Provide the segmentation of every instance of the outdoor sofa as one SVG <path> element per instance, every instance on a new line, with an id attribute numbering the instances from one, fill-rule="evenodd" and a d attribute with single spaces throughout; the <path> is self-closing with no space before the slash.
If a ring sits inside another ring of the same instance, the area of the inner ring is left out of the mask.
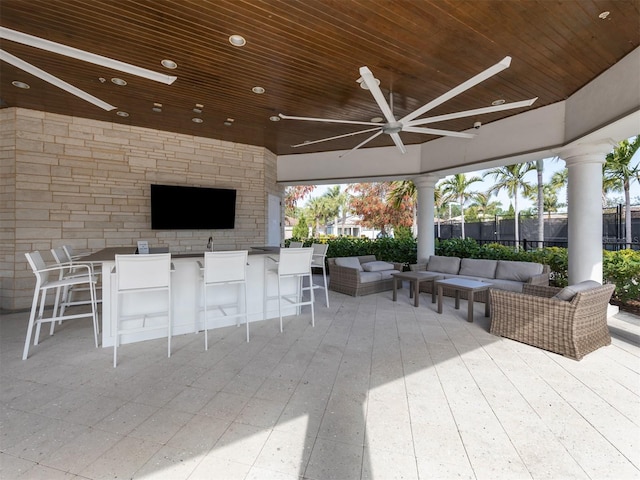
<path id="1" fill-rule="evenodd" d="M 393 289 L 393 279 L 392 272 L 402 271 L 403 264 L 378 261 L 374 255 L 367 255 L 363 256 L 327 258 L 329 273 L 329 289 L 338 292 L 354 296 L 361 296 Z"/>
<path id="2" fill-rule="evenodd" d="M 522 293 L 497 290 L 490 290 L 491 309 L 491 333 L 563 355 L 578 360 L 594 350 L 612 343 L 607 323 L 607 310 L 609 301 L 615 288 L 612 284 L 601 285 L 594 281 L 585 281 L 562 289 L 546 286 L 524 285 Z"/>
<path id="3" fill-rule="evenodd" d="M 539 263 L 529 262 L 483 259 L 477 259 L 432 255 L 427 262 L 409 265 L 412 271 L 426 271 L 440 274 L 443 279 L 454 278 L 463 278 L 492 283 L 492 288 L 516 292 L 522 292 L 524 284 L 548 286 L 550 267 Z M 486 302 L 488 298 L 488 291 L 476 292 L 474 301 Z M 431 282 L 420 283 L 420 291 L 430 293 L 433 286 Z M 455 296 L 455 290 L 444 286 L 443 291 L 444 296 Z M 461 298 L 467 298 L 467 292 L 460 292 Z"/>

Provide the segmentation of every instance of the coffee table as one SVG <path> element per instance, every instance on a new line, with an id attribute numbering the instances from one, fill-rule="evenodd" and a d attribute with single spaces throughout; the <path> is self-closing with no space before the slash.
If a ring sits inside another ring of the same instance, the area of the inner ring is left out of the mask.
<path id="1" fill-rule="evenodd" d="M 443 292 L 444 286 L 454 289 L 455 293 L 455 309 L 459 309 L 460 303 L 460 292 L 464 291 L 468 292 L 468 305 L 467 322 L 473 322 L 473 313 L 474 293 L 484 291 L 490 288 L 493 284 L 486 282 L 482 282 L 468 279 L 458 278 L 449 278 L 451 279 L 436 280 L 434 284 L 437 288 L 438 300 L 438 313 L 442 314 Z M 485 304 L 485 317 L 490 316 L 490 306 L 489 297 L 487 294 L 487 300 Z"/>
<path id="2" fill-rule="evenodd" d="M 409 271 L 407 272 L 394 272 L 391 274 L 394 278 L 393 285 L 393 302 L 397 301 L 397 284 L 403 280 L 406 280 L 410 282 L 409 295 L 414 298 L 414 306 L 419 307 L 419 285 L 423 282 L 433 282 L 442 278 L 442 275 L 435 273 L 423 271 Z M 432 284 L 432 303 L 435 303 L 436 299 L 435 287 Z"/>

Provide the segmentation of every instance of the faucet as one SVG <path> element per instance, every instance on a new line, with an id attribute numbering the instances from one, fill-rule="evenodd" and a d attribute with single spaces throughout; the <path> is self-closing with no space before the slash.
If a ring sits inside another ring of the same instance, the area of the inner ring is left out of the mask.
<path id="1" fill-rule="evenodd" d="M 207 250 L 213 251 L 213 239 L 211 235 L 208 240 L 207 246 Z"/>

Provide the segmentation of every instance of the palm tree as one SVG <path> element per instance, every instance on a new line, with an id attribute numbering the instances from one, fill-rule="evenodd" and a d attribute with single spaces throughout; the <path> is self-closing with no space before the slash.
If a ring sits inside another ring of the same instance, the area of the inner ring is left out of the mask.
<path id="1" fill-rule="evenodd" d="M 488 216 L 494 217 L 497 211 L 501 206 L 500 202 L 494 201 L 490 201 L 491 196 L 485 193 L 481 192 L 476 193 L 472 194 L 471 198 L 473 202 L 471 206 L 475 207 L 481 219 L 484 220 Z"/>
<path id="2" fill-rule="evenodd" d="M 437 222 L 437 237 L 439 238 L 441 235 L 441 218 L 443 214 L 443 210 L 446 203 L 446 196 L 443 192 L 441 183 L 435 186 L 434 195 L 434 204 Z"/>
<path id="3" fill-rule="evenodd" d="M 515 244 L 517 249 L 519 247 L 518 202 L 518 194 L 521 189 L 525 196 L 531 195 L 533 186 L 524 179 L 525 175 L 536 167 L 530 163 L 514 164 L 496 168 L 486 171 L 482 177 L 493 177 L 495 182 L 494 186 L 489 189 L 488 194 L 496 194 L 502 190 L 506 190 L 509 196 L 514 199 L 515 227 Z"/>
<path id="4" fill-rule="evenodd" d="M 346 216 L 345 210 L 348 201 L 346 193 L 341 191 L 340 185 L 336 185 L 326 191 L 323 197 L 327 199 L 328 209 L 327 215 L 333 217 L 337 235 L 338 214 L 342 213 L 343 223 L 343 233 L 344 231 L 344 223 Z"/>
<path id="5" fill-rule="evenodd" d="M 626 234 L 625 243 L 631 243 L 631 211 L 630 184 L 632 180 L 640 181 L 640 163 L 631 166 L 631 160 L 640 147 L 640 134 L 631 141 L 627 140 L 622 141 L 607 155 L 603 170 L 603 187 L 608 181 L 612 185 L 611 189 L 617 191 L 623 190 L 625 201 L 625 230 Z"/>
<path id="6" fill-rule="evenodd" d="M 387 195 L 387 201 L 394 207 L 392 208 L 400 209 L 403 203 L 410 201 L 412 205 L 413 220 L 412 225 L 412 233 L 415 238 L 417 235 L 417 211 L 416 207 L 417 201 L 417 190 L 413 181 L 409 180 L 404 181 L 395 181 L 391 182 L 391 188 Z"/>
<path id="7" fill-rule="evenodd" d="M 326 197 L 316 197 L 308 200 L 306 207 L 306 217 L 313 219 L 313 236 L 317 235 L 321 223 L 326 225 L 326 219 L 331 216 L 331 206 L 329 205 Z"/>
<path id="8" fill-rule="evenodd" d="M 455 198 L 460 205 L 461 211 L 461 235 L 463 239 L 465 238 L 464 219 L 464 204 L 470 197 L 474 193 L 469 191 L 469 187 L 474 183 L 479 182 L 483 179 L 477 176 L 467 179 L 465 174 L 456 174 L 444 180 L 441 184 L 443 192 L 449 201 Z"/>
<path id="9" fill-rule="evenodd" d="M 535 162 L 535 166 L 537 174 L 537 206 L 538 214 L 537 218 L 538 230 L 538 240 L 539 242 L 538 247 L 542 248 L 544 240 L 544 190 L 543 192 L 544 185 L 543 178 L 544 160 L 542 159 Z"/>

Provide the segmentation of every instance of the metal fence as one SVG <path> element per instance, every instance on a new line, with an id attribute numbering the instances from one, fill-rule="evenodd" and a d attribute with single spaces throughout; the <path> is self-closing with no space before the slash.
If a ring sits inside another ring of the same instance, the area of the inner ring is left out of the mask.
<path id="1" fill-rule="evenodd" d="M 541 242 L 538 238 L 538 229 L 537 218 L 520 217 L 518 225 L 520 239 L 517 243 L 524 249 L 555 246 L 560 247 L 568 247 L 568 220 L 567 216 L 560 217 L 556 216 L 544 219 L 544 238 Z M 631 227 L 631 242 L 626 242 L 624 214 L 623 205 L 610 209 L 605 209 L 603 213 L 603 232 L 602 241 L 604 249 L 613 251 L 627 248 L 640 251 L 640 210 L 636 209 L 632 212 Z M 489 243 L 497 243 L 509 246 L 515 246 L 515 219 L 496 216 L 491 221 L 471 222 L 464 222 L 465 238 L 472 238 L 482 244 Z M 460 222 L 447 222 L 436 225 L 436 236 L 441 239 L 462 238 L 462 227 Z"/>

